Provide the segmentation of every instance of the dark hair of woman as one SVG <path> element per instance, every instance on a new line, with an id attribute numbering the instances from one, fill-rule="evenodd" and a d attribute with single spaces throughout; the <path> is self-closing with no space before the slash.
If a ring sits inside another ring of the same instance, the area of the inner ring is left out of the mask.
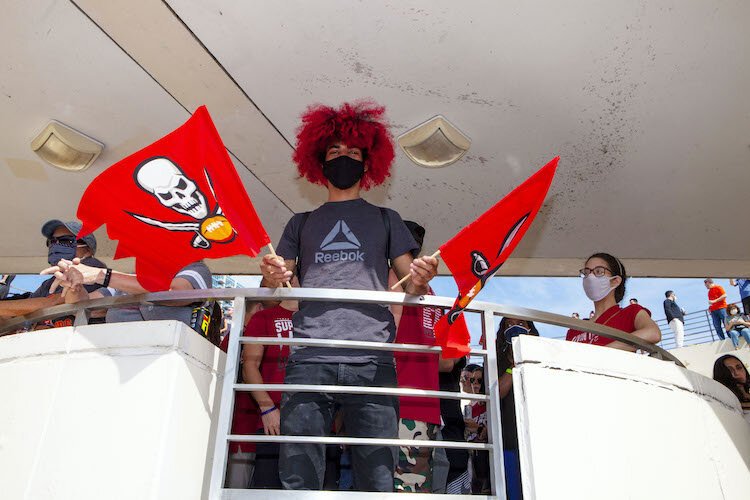
<path id="1" fill-rule="evenodd" d="M 745 388 L 745 392 L 750 392 L 750 376 L 746 367 L 738 357 L 729 354 L 719 357 L 715 362 L 713 372 L 713 378 L 720 383 L 732 391 L 736 395 L 740 402 L 747 402 L 743 395 L 740 392 L 737 387 L 738 382 L 735 380 L 730 371 L 725 364 L 725 360 L 732 358 L 738 361 L 743 366 L 746 375 Z"/>
<path id="2" fill-rule="evenodd" d="M 624 266 L 619 259 L 607 253 L 600 252 L 592 255 L 585 260 L 587 261 L 593 258 L 598 258 L 605 261 L 613 276 L 618 276 L 622 277 L 620 285 L 615 289 L 615 301 L 618 303 L 622 301 L 625 295 L 626 289 L 625 285 L 627 278 L 627 274 Z"/>

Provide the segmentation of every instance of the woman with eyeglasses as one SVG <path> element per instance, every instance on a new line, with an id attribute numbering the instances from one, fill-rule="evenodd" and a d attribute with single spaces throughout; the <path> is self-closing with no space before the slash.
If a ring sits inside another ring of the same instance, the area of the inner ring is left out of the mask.
<path id="1" fill-rule="evenodd" d="M 638 337 L 647 342 L 655 344 L 661 340 L 661 333 L 656 323 L 652 320 L 650 311 L 638 304 L 631 304 L 624 308 L 618 306 L 625 296 L 625 285 L 627 278 L 625 267 L 619 259 L 607 253 L 596 253 L 588 258 L 584 266 L 580 271 L 584 292 L 594 305 L 594 315 L 590 320 L 599 324 L 620 330 Z M 570 329 L 567 334 L 566 340 L 620 349 L 635 352 L 637 347 L 593 333 Z"/>

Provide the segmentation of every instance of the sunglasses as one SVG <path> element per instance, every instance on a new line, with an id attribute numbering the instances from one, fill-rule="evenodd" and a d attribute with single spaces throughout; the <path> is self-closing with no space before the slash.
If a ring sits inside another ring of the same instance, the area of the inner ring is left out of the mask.
<path id="1" fill-rule="evenodd" d="M 53 244 L 59 244 L 64 246 L 73 247 L 77 246 L 77 244 L 85 244 L 85 242 L 81 240 L 77 240 L 74 236 L 66 235 L 65 236 L 55 237 L 51 237 L 47 239 L 46 246 L 49 247 Z"/>
<path id="2" fill-rule="evenodd" d="M 476 378 L 470 377 L 472 378 L 469 378 L 470 383 L 481 383 L 483 380 L 483 378 Z"/>

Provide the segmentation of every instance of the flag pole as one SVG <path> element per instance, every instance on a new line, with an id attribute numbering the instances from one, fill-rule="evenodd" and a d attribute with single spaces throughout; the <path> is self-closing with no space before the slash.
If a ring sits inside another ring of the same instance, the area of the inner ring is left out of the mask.
<path id="1" fill-rule="evenodd" d="M 401 279 L 390 288 L 390 290 L 394 290 L 410 279 L 411 275 L 410 273 L 409 273 Z M 440 250 L 438 250 L 429 257 L 436 258 L 441 254 Z"/>
<path id="2" fill-rule="evenodd" d="M 269 242 L 268 245 L 269 250 L 272 256 L 277 257 L 278 257 L 271 242 Z M 286 285 L 290 290 L 292 287 L 290 283 L 290 282 L 285 282 Z"/>

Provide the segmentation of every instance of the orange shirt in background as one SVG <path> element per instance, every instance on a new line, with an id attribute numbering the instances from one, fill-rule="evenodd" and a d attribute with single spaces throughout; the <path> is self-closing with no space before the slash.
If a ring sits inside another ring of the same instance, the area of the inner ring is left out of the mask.
<path id="1" fill-rule="evenodd" d="M 714 300 L 721 296 L 726 294 L 724 288 L 719 285 L 715 285 L 708 289 L 708 300 Z M 725 298 L 720 301 L 709 305 L 709 310 L 712 311 L 722 309 L 727 307 L 727 304 Z"/>

